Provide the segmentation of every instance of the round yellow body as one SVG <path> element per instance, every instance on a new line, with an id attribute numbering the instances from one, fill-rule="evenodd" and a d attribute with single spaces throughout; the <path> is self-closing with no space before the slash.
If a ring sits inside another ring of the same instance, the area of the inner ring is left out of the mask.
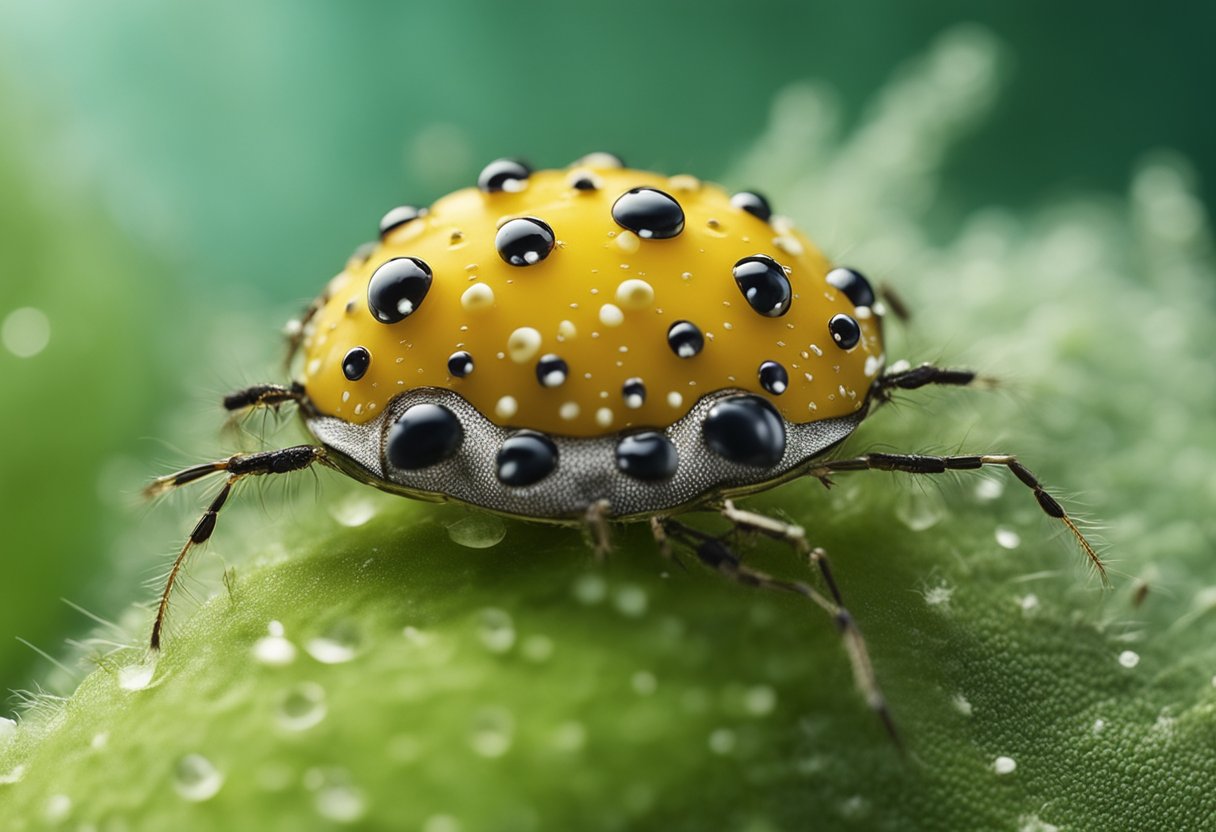
<path id="1" fill-rule="evenodd" d="M 316 412 L 361 425 L 376 417 L 397 394 L 428 386 L 455 391 L 494 423 L 574 437 L 602 436 L 637 426 L 664 428 L 686 414 L 701 395 L 730 388 L 754 392 L 772 403 L 790 423 L 803 423 L 851 414 L 861 409 L 884 361 L 880 319 L 824 280 L 832 266 L 822 253 L 780 216 L 767 221 L 735 205 L 723 189 L 696 179 L 607 166 L 533 172 L 517 191 L 460 190 L 439 200 L 425 214 L 387 233 L 366 259 L 355 258 L 331 282 L 304 334 L 302 384 Z M 396 323 L 382 324 L 368 309 L 368 284 L 375 270 L 390 259 L 409 256 L 427 263 L 434 277 L 430 289 L 415 311 Z M 684 231 L 669 239 L 645 239 L 615 223 L 611 209 L 619 196 L 636 187 L 656 188 L 676 198 L 685 215 Z M 777 318 L 759 314 L 748 303 L 731 273 L 736 262 L 753 255 L 767 255 L 784 267 L 793 292 L 787 312 Z M 507 219 L 535 217 L 550 225 L 557 242 L 547 257 L 530 265 L 512 266 L 497 253 L 496 232 Z M 704 334 L 704 348 L 691 358 L 678 357 L 666 340 L 670 325 L 691 320 Z M 852 316 L 860 327 L 860 341 L 849 350 L 835 342 L 827 324 L 837 314 Z M 569 365 L 565 382 L 549 388 L 538 381 L 537 360 L 554 353 Z M 761 386 L 757 370 L 764 361 L 778 361 L 788 372 L 788 387 L 778 396 Z M 371 355 L 365 374 L 352 382 L 343 371 L 344 356 L 360 345 Z M 447 361 L 456 350 L 471 354 L 475 369 L 465 377 L 453 377 Z M 634 377 L 643 380 L 647 396 L 639 406 L 627 407 L 622 386 Z M 572 186 L 576 177 L 590 177 L 598 187 L 590 191 Z"/>

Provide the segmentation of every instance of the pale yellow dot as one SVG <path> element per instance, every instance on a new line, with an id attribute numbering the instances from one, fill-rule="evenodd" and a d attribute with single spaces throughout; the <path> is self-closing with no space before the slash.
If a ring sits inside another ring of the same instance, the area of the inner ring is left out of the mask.
<path id="1" fill-rule="evenodd" d="M 616 299 L 620 306 L 629 309 L 644 309 L 648 307 L 654 302 L 655 294 L 653 287 L 645 280 L 633 278 L 620 282 L 616 292 Z"/>
<path id="2" fill-rule="evenodd" d="M 613 304 L 605 304 L 600 308 L 599 315 L 599 320 L 604 326 L 611 327 L 615 327 L 623 324 L 624 317 L 620 308 Z"/>
<path id="3" fill-rule="evenodd" d="M 461 305 L 467 311 L 477 311 L 490 308 L 494 304 L 495 296 L 491 287 L 483 283 L 476 283 L 465 290 L 461 297 Z"/>
<path id="4" fill-rule="evenodd" d="M 567 421 L 571 421 L 577 418 L 580 412 L 580 408 L 577 402 L 565 402 L 559 409 L 559 414 L 562 419 Z"/>
<path id="5" fill-rule="evenodd" d="M 669 184 L 672 190 L 679 192 L 694 192 L 700 189 L 701 183 L 699 179 L 691 175 L 685 174 L 680 174 L 669 177 Z"/>
<path id="6" fill-rule="evenodd" d="M 667 396 L 667 402 L 670 407 L 675 408 L 679 408 L 683 402 L 683 396 L 677 391 L 670 391 Z"/>
<path id="7" fill-rule="evenodd" d="M 540 350 L 542 339 L 540 332 L 533 327 L 520 327 L 513 331 L 508 338 L 507 351 L 513 362 L 524 363 L 532 359 Z"/>
<path id="8" fill-rule="evenodd" d="M 638 251 L 640 247 L 640 241 L 638 236 L 631 231 L 626 230 L 618 234 L 615 239 L 616 246 L 622 251 L 626 253 L 633 253 Z"/>
<path id="9" fill-rule="evenodd" d="M 599 408 L 596 412 L 596 423 L 602 427 L 607 427 L 612 424 L 614 416 L 612 410 L 608 408 Z"/>
<path id="10" fill-rule="evenodd" d="M 558 324 L 557 333 L 558 339 L 564 341 L 572 340 L 577 337 L 577 329 L 574 323 L 568 320 L 563 320 Z"/>
<path id="11" fill-rule="evenodd" d="M 495 405 L 495 413 L 501 418 L 507 419 L 512 417 L 517 413 L 518 407 L 516 399 L 511 396 L 502 396 Z"/>

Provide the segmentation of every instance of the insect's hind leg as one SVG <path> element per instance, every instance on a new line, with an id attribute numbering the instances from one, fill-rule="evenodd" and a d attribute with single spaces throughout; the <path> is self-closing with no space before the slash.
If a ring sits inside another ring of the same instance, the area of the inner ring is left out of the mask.
<path id="1" fill-rule="evenodd" d="M 214 531 L 220 510 L 226 505 L 236 483 L 246 477 L 273 474 L 283 474 L 305 469 L 315 463 L 328 464 L 324 448 L 310 445 L 301 445 L 278 450 L 249 454 L 238 454 L 226 459 L 195 466 L 156 479 L 145 490 L 145 495 L 151 496 L 165 492 L 216 473 L 226 472 L 228 476 L 220 491 L 197 522 L 169 570 L 158 604 L 150 640 L 150 648 L 156 651 L 160 648 L 163 630 L 173 589 L 192 550 L 210 539 Z"/>
<path id="2" fill-rule="evenodd" d="M 743 585 L 797 594 L 811 601 L 831 617 L 840 635 L 850 662 L 856 686 L 870 708 L 878 717 L 896 747 L 903 747 L 892 716 L 878 683 L 865 642 L 851 614 L 844 605 L 823 550 L 807 547 L 801 528 L 761 515 L 738 510 L 728 502 L 722 514 L 739 528 L 757 531 L 784 541 L 809 558 L 819 569 L 829 590 L 830 599 L 805 582 L 777 578 L 747 566 L 723 540 L 668 518 L 658 520 L 666 540 L 684 545 L 706 566 Z"/>
<path id="3" fill-rule="evenodd" d="M 1104 564 L 1094 548 L 1056 499 L 1047 492 L 1038 478 L 1013 455 L 1005 454 L 960 455 L 942 456 L 908 454 L 869 453 L 857 457 L 826 461 L 810 468 L 805 473 L 830 486 L 830 475 L 837 472 L 877 470 L 918 474 L 941 474 L 949 472 L 999 466 L 1007 468 L 1024 485 L 1032 491 L 1042 511 L 1050 517 L 1061 521 L 1069 531 L 1104 584 L 1109 586 L 1110 581 Z"/>

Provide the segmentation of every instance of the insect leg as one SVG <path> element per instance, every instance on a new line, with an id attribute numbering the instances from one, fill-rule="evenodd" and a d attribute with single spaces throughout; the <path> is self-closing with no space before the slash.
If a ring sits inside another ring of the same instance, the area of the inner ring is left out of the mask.
<path id="1" fill-rule="evenodd" d="M 1012 455 L 998 454 L 937 456 L 910 454 L 869 453 L 857 457 L 824 462 L 809 469 L 805 472 L 829 485 L 831 473 L 847 471 L 876 470 L 921 474 L 937 474 L 961 470 L 971 470 L 992 466 L 1001 466 L 1008 469 L 1026 486 L 1032 491 L 1041 509 L 1049 516 L 1062 522 L 1068 529 L 1100 577 L 1104 585 L 1110 585 L 1104 564 L 1095 550 L 1057 500 L 1046 491 L 1037 477 Z"/>
<path id="2" fill-rule="evenodd" d="M 305 397 L 303 387 L 296 382 L 289 387 L 273 384 L 265 384 L 255 385 L 230 393 L 223 398 L 223 405 L 226 410 L 234 412 L 263 407 L 276 407 L 287 402 L 300 403 Z"/>
<path id="3" fill-rule="evenodd" d="M 832 596 L 831 600 L 806 582 L 779 579 L 745 565 L 723 540 L 670 519 L 662 519 L 661 523 L 668 538 L 689 548 L 703 564 L 742 585 L 797 594 L 813 602 L 831 617 L 840 635 L 850 662 L 856 686 L 868 705 L 879 718 L 891 739 L 900 747 L 900 739 L 885 699 L 878 684 L 865 642 L 852 616 L 844 606 L 822 550 L 809 550 L 808 557 L 818 565 Z M 763 521 L 753 528 L 766 534 L 775 533 L 783 540 L 792 541 L 799 539 L 800 533 L 789 535 L 776 529 L 783 523 L 756 514 L 736 511 L 735 517 L 744 521 L 741 525 L 751 527 L 750 520 Z"/>
<path id="4" fill-rule="evenodd" d="M 973 371 L 964 369 L 942 368 L 926 363 L 910 369 L 886 373 L 876 379 L 872 387 L 873 395 L 878 403 L 884 403 L 891 400 L 891 390 L 912 390 L 931 385 L 954 386 L 967 386 L 978 383 L 993 384 L 994 380 L 980 376 Z"/>
<path id="5" fill-rule="evenodd" d="M 213 534 L 219 513 L 227 501 L 235 484 L 244 477 L 271 474 L 282 474 L 304 469 L 317 462 L 326 463 L 325 449 L 318 446 L 304 445 L 272 451 L 250 454 L 240 454 L 208 464 L 194 466 L 156 480 L 144 492 L 149 495 L 163 492 L 215 473 L 225 472 L 229 475 L 223 486 L 194 527 L 171 567 L 159 600 L 149 644 L 154 651 L 160 648 L 163 627 L 173 589 L 187 558 L 193 548 L 206 542 Z"/>

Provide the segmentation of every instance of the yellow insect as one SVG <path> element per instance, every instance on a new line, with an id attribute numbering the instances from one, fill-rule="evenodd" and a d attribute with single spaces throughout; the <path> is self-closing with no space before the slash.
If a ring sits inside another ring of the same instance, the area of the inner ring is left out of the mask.
<path id="1" fill-rule="evenodd" d="M 228 478 L 176 559 L 161 598 L 151 640 L 157 649 L 173 585 L 192 547 L 207 540 L 234 485 L 245 476 L 287 473 L 321 463 L 383 490 L 424 500 L 451 501 L 530 520 L 587 525 L 605 547 L 609 521 L 648 520 L 661 546 L 686 549 L 712 568 L 744 583 L 800 593 L 832 615 L 844 636 L 859 688 L 891 729 L 859 632 L 846 611 L 822 550 L 812 547 L 801 528 L 737 508 L 731 500 L 793 479 L 866 469 L 931 473 L 1005 465 L 1033 492 L 1045 512 L 1066 524 L 1099 572 L 1103 564 L 1065 512 L 1028 470 L 1008 454 L 941 456 L 875 454 L 836 460 L 828 456 L 892 390 L 973 383 L 974 373 L 925 365 L 888 372 L 883 343 L 884 304 L 862 274 L 833 263 L 756 192 L 730 193 L 688 175 L 669 176 L 626 168 L 611 154 L 596 153 L 563 170 L 533 171 L 521 160 L 499 159 L 482 170 L 477 187 L 456 191 L 427 208 L 398 206 L 381 220 L 379 241 L 358 251 L 289 332 L 297 373 L 291 385 L 258 385 L 225 398 L 231 412 L 295 403 L 316 444 L 232 457 L 159 478 L 148 489 L 154 494 L 218 472 Z M 778 580 L 744 565 L 726 541 L 684 524 L 675 515 L 706 507 L 720 512 L 736 526 L 786 541 L 820 569 L 826 593 L 802 582 Z"/>

